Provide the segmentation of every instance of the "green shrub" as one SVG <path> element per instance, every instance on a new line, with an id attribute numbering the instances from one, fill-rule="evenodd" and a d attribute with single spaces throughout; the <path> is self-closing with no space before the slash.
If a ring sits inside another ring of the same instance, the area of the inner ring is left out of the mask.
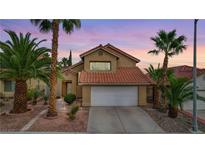
<path id="1" fill-rule="evenodd" d="M 28 101 L 32 100 L 34 91 L 32 90 L 34 89 L 28 89 L 27 93 L 26 97 L 27 95 L 27 99 Z"/>
<path id="2" fill-rule="evenodd" d="M 41 93 L 38 89 L 34 89 L 33 96 L 33 105 L 36 105 L 37 103 L 37 99 L 40 95 L 41 97 Z"/>
<path id="3" fill-rule="evenodd" d="M 79 108 L 79 106 L 75 105 L 74 107 L 73 105 L 69 113 L 68 114 L 70 120 L 74 120 L 77 112 L 78 112 Z"/>
<path id="4" fill-rule="evenodd" d="M 44 100 L 44 105 L 47 105 L 48 103 L 47 104 L 48 98 L 47 94 L 46 96 L 45 94 L 43 98 Z"/>
<path id="5" fill-rule="evenodd" d="M 64 101 L 69 104 L 71 104 L 76 100 L 76 96 L 75 95 L 70 93 L 71 94 L 67 94 L 64 98 Z"/>

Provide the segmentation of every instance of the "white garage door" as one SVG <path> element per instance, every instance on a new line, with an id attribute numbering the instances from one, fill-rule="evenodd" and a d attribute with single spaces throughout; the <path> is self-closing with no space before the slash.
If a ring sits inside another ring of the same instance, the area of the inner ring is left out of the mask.
<path id="1" fill-rule="evenodd" d="M 138 101 L 138 90 L 137 86 L 92 86 L 91 89 L 91 106 L 136 106 Z"/>

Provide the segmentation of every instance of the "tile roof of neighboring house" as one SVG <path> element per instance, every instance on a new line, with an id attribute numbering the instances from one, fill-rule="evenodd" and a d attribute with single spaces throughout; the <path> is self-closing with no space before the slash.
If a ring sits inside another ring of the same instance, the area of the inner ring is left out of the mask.
<path id="1" fill-rule="evenodd" d="M 170 67 L 169 69 L 173 70 L 174 73 L 176 77 L 185 77 L 189 79 L 192 79 L 193 67 L 185 65 L 180 66 Z M 205 69 L 201 69 L 197 68 L 197 76 L 201 75 L 201 74 L 205 73 Z"/>
<path id="2" fill-rule="evenodd" d="M 155 84 L 144 74 L 143 74 L 141 70 L 137 67 L 121 67 L 117 69 L 116 72 L 88 72 L 82 71 L 80 74 L 79 80 L 79 84 L 84 85 L 150 85 Z"/>

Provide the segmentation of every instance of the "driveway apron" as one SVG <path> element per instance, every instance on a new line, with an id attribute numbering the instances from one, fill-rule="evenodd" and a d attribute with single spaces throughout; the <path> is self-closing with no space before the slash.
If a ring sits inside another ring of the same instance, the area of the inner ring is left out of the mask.
<path id="1" fill-rule="evenodd" d="M 158 126 L 156 122 L 154 122 L 148 114 L 140 108 L 138 107 L 91 107 L 90 109 L 89 116 L 88 125 L 87 129 L 88 133 L 139 133 L 163 133 L 164 131 Z"/>

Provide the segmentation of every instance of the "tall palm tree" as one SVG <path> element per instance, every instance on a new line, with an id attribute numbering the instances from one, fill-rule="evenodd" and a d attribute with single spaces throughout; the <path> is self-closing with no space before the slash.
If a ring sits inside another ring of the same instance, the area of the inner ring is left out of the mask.
<path id="1" fill-rule="evenodd" d="M 151 37 L 151 40 L 155 42 L 154 43 L 156 47 L 156 49 L 152 50 L 147 53 L 157 55 L 160 53 L 163 53 L 164 55 L 163 68 L 162 66 L 163 72 L 163 74 L 161 82 L 162 88 L 162 100 L 163 108 L 166 112 L 167 105 L 166 103 L 165 92 L 167 79 L 167 75 L 168 64 L 169 58 L 170 58 L 181 53 L 186 49 L 186 45 L 183 43 L 186 41 L 186 37 L 183 35 L 177 36 L 176 31 L 177 30 L 173 30 L 169 32 L 167 32 L 163 30 L 162 30 L 157 33 L 157 36 L 153 37 Z"/>
<path id="2" fill-rule="evenodd" d="M 15 113 L 19 113 L 26 112 L 27 110 L 27 100 L 26 96 L 27 90 L 27 85 L 26 81 L 29 79 L 33 78 L 37 78 L 42 80 L 47 83 L 49 83 L 50 65 L 51 59 L 45 55 L 50 51 L 50 49 L 43 47 L 39 47 L 39 44 L 46 40 L 44 40 L 37 42 L 37 38 L 35 38 L 31 39 L 31 35 L 32 34 L 28 33 L 25 35 L 21 33 L 20 33 L 19 37 L 16 33 L 12 31 L 4 31 L 9 35 L 10 39 L 5 42 L 0 42 L 0 48 L 3 52 L 0 52 L 0 61 L 3 65 L 5 69 L 1 70 L 0 77 L 2 79 L 11 79 L 16 81 L 14 99 L 14 104 L 12 112 Z"/>
<path id="3" fill-rule="evenodd" d="M 67 34 L 71 34 L 74 30 L 75 28 L 79 28 L 81 27 L 81 23 L 80 20 L 76 19 L 55 19 L 51 20 L 43 19 L 45 20 L 39 19 L 34 19 L 30 22 L 36 26 L 38 26 L 41 32 L 48 32 L 52 31 L 53 36 L 52 37 L 52 55 L 51 66 L 50 85 L 50 90 L 49 105 L 49 109 L 47 115 L 48 117 L 52 117 L 57 116 L 56 105 L 56 94 L 57 74 L 57 70 L 56 68 L 57 64 L 58 46 L 59 28 L 60 24 L 61 24 L 63 29 Z"/>

